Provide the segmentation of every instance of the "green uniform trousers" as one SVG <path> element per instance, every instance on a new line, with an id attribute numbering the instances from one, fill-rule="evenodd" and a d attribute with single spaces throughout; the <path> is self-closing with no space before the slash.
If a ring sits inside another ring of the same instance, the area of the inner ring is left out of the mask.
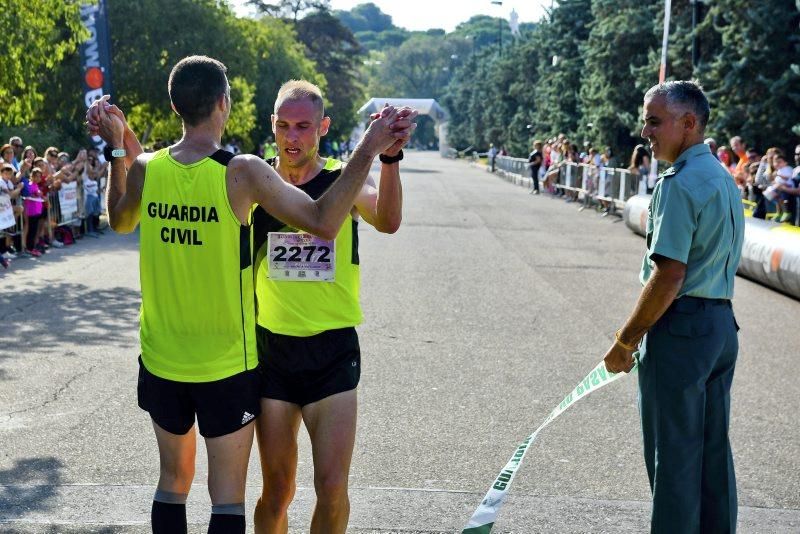
<path id="1" fill-rule="evenodd" d="M 728 434 L 730 411 L 730 392 L 738 350 L 737 326 L 729 300 L 683 297 L 676 300 L 646 335 L 640 347 L 639 374 L 639 404 L 642 426 L 644 455 L 653 498 L 651 529 L 652 534 L 697 534 L 734 533 L 736 529 L 737 499 L 734 469 Z"/>

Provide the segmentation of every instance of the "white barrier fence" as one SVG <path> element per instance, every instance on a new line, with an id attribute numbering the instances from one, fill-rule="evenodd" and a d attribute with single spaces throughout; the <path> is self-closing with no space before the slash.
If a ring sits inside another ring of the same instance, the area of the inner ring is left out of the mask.
<path id="1" fill-rule="evenodd" d="M 0 239 L 4 239 L 10 237 L 15 240 L 25 241 L 21 238 L 24 236 L 24 217 L 21 212 L 22 201 L 21 197 L 13 201 L 8 194 L 0 194 Z M 22 246 L 24 249 L 24 242 Z"/>
<path id="2" fill-rule="evenodd" d="M 738 270 L 739 274 L 800 299 L 800 231 L 795 227 L 755 218 L 747 217 L 741 261 Z M 547 171 L 552 174 L 551 183 L 556 189 L 575 192 L 587 204 L 604 200 L 610 209 L 622 210 L 622 216 L 630 229 L 644 237 L 646 230 L 647 213 L 651 196 L 644 193 L 646 186 L 643 179 L 627 170 L 613 168 L 599 169 L 595 166 L 567 162 Z M 530 188 L 532 183 L 527 159 L 495 156 L 495 173 L 512 183 Z"/>
<path id="3" fill-rule="evenodd" d="M 83 225 L 85 219 L 84 208 L 84 190 L 75 182 L 62 184 L 58 191 L 51 191 L 47 196 L 46 227 L 52 241 L 55 228 L 62 226 L 78 227 Z M 0 239 L 7 237 L 13 238 L 17 245 L 18 250 L 24 252 L 26 248 L 26 218 L 22 209 L 18 209 L 24 205 L 24 198 L 20 197 L 13 201 L 8 195 L 0 194 Z"/>
<path id="4" fill-rule="evenodd" d="M 547 180 L 555 189 L 573 192 L 588 205 L 600 201 L 605 202 L 612 211 L 623 209 L 627 199 L 646 188 L 643 178 L 626 169 L 604 167 L 600 168 L 586 163 L 562 162 L 550 168 L 540 182 Z M 513 183 L 527 187 L 532 187 L 529 164 L 526 159 L 506 156 L 496 156 L 494 164 L 496 174 Z"/>
<path id="5" fill-rule="evenodd" d="M 754 280 L 800 299 L 800 232 L 794 227 L 760 219 L 747 217 L 745 221 L 745 234 L 738 274 Z M 627 226 L 637 234 L 645 236 L 650 195 L 638 195 L 628 199 L 624 211 L 624 219 Z"/>

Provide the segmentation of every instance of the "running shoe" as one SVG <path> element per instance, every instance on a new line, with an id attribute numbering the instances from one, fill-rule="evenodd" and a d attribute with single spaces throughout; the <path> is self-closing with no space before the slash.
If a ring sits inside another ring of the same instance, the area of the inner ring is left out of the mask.
<path id="1" fill-rule="evenodd" d="M 10 263 L 10 260 L 4 257 L 0 256 L 0 265 L 7 269 Z"/>
<path id="2" fill-rule="evenodd" d="M 63 242 L 60 241 L 56 239 L 55 238 L 52 242 L 52 246 L 56 248 L 63 248 L 64 246 Z"/>
<path id="3" fill-rule="evenodd" d="M 27 250 L 25 251 L 27 255 L 34 257 L 38 257 L 42 256 L 42 254 L 39 250 L 35 249 L 31 249 L 33 250 Z"/>

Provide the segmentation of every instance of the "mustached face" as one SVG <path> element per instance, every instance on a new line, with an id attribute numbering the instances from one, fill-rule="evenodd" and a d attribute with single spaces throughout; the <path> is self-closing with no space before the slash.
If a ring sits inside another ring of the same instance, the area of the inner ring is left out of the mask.
<path id="1" fill-rule="evenodd" d="M 315 159 L 319 150 L 320 138 L 327 134 L 330 123 L 330 117 L 321 117 L 319 110 L 309 99 L 289 100 L 282 102 L 272 117 L 272 124 L 281 163 L 293 167 L 302 167 Z"/>

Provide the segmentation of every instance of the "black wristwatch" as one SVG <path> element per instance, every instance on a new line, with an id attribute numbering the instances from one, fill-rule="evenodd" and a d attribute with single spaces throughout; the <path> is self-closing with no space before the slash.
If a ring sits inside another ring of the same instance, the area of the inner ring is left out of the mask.
<path id="1" fill-rule="evenodd" d="M 103 150 L 103 154 L 106 161 L 110 162 L 118 158 L 123 158 L 126 156 L 126 152 L 124 148 L 113 148 L 107 143 Z"/>
<path id="2" fill-rule="evenodd" d="M 383 154 L 379 154 L 379 159 L 382 163 L 387 164 L 391 164 L 396 163 L 402 160 L 404 156 L 402 148 L 396 156 L 387 156 Z"/>

